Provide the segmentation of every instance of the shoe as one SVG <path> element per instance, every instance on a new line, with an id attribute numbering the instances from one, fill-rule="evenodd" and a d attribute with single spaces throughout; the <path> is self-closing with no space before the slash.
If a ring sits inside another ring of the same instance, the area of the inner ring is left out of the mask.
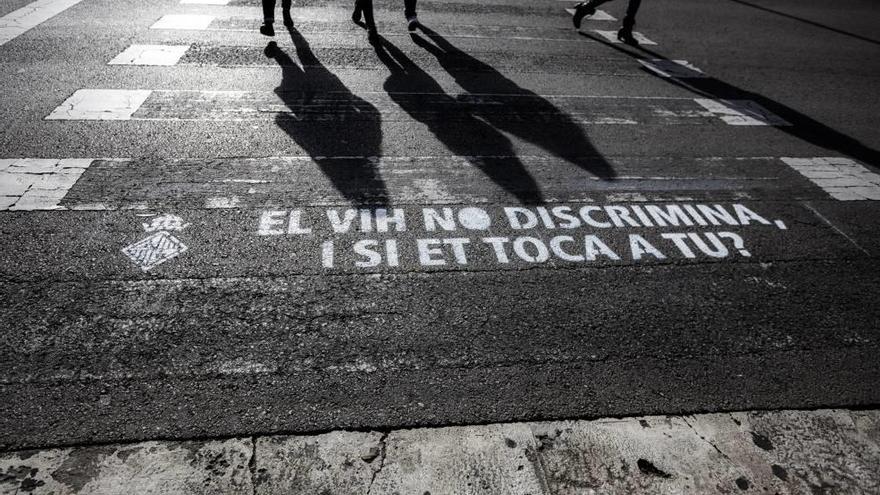
<path id="1" fill-rule="evenodd" d="M 283 12 L 283 22 L 284 26 L 288 28 L 293 27 L 294 23 L 292 18 L 290 12 Z"/>
<path id="2" fill-rule="evenodd" d="M 261 26 L 260 25 L 259 32 L 264 35 L 272 37 L 275 36 L 274 26 L 268 23 Z"/>
<path id="3" fill-rule="evenodd" d="M 582 2 L 575 7 L 575 12 L 572 19 L 575 28 L 580 29 L 583 18 L 587 16 L 593 16 L 596 12 L 596 8 L 592 6 L 586 2 Z"/>
<path id="4" fill-rule="evenodd" d="M 418 19 L 416 15 L 412 15 L 414 16 L 407 17 L 408 29 L 411 32 L 415 31 L 420 25 Z"/>
<path id="5" fill-rule="evenodd" d="M 618 40 L 626 44 L 633 46 L 638 46 L 639 42 L 634 38 L 633 33 L 631 28 L 622 28 L 618 31 L 617 36 Z"/>

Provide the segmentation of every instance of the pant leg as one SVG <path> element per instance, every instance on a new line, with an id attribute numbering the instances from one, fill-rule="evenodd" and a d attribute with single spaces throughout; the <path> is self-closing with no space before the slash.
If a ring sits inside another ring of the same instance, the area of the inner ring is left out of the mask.
<path id="1" fill-rule="evenodd" d="M 416 8 L 417 0 L 404 0 L 405 8 L 404 16 L 408 18 L 416 16 Z"/>
<path id="2" fill-rule="evenodd" d="M 635 25 L 636 16 L 641 4 L 641 0 L 630 0 L 627 9 L 626 14 L 623 21 L 623 27 L 628 30 L 632 30 Z"/>
<path id="3" fill-rule="evenodd" d="M 359 0 L 363 14 L 365 23 L 368 29 L 375 30 L 374 12 L 373 7 L 373 0 Z"/>
<path id="4" fill-rule="evenodd" d="M 262 0 L 262 4 L 264 17 L 264 22 L 269 23 L 274 22 L 274 15 L 276 0 Z"/>
<path id="5" fill-rule="evenodd" d="M 292 7 L 292 0 L 282 0 L 282 8 L 284 12 L 290 12 L 290 11 Z"/>

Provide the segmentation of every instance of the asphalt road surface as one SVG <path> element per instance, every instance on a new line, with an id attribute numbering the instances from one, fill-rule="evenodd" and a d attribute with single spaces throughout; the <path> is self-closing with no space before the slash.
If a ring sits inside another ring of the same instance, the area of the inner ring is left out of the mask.
<path id="1" fill-rule="evenodd" d="M 880 125 L 880 6 L 872 0 L 645 0 L 636 29 L 644 37 L 641 49 L 612 42 L 626 2 L 610 2 L 576 32 L 566 11 L 574 2 L 551 0 L 422 0 L 418 13 L 425 28 L 410 36 L 399 0 L 375 3 L 381 38 L 374 48 L 351 18 L 350 1 L 302 0 L 294 7 L 294 30 L 276 26 L 275 46 L 257 32 L 261 14 L 257 1 L 5 0 L 0 3 L 0 292 L 0 446 L 6 449 L 141 440 L 753 409 L 876 406 L 880 401 L 880 268 Z"/>

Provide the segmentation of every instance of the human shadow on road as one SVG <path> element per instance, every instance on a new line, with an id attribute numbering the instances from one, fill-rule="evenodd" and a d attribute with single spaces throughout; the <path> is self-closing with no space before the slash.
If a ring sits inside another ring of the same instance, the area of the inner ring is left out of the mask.
<path id="1" fill-rule="evenodd" d="M 276 116 L 276 123 L 307 152 L 341 195 L 356 205 L 382 205 L 388 202 L 386 187 L 377 167 L 382 148 L 381 114 L 373 105 L 354 94 L 330 71 L 317 59 L 304 37 L 294 28 L 288 28 L 296 50 L 300 66 L 283 50 L 273 42 L 266 47 L 264 55 L 275 60 L 282 69 L 282 81 L 275 91 L 290 111 Z"/>
<path id="2" fill-rule="evenodd" d="M 760 94 L 745 90 L 712 77 L 663 77 L 645 68 L 646 72 L 674 85 L 688 90 L 704 98 L 716 100 L 747 100 L 757 104 L 789 124 L 774 127 L 780 131 L 812 144 L 841 154 L 876 167 L 880 167 L 880 152 L 864 144 L 858 140 L 834 129 L 788 106 Z M 581 35 L 619 51 L 637 60 L 650 61 L 658 60 L 670 63 L 675 63 L 665 56 L 642 46 L 634 47 L 614 44 L 585 32 L 580 32 Z M 751 116 L 759 120 L 767 119 L 763 113 L 756 112 Z"/>
<path id="3" fill-rule="evenodd" d="M 445 92 L 438 82 L 408 58 L 399 48 L 380 35 L 373 45 L 379 59 L 391 71 L 383 87 L 392 100 L 410 116 L 425 125 L 452 153 L 465 159 L 484 173 L 492 180 L 523 203 L 539 203 L 544 201 L 538 185 L 517 156 L 509 139 L 489 124 L 473 116 L 467 106 Z"/>
<path id="4" fill-rule="evenodd" d="M 496 128 L 530 142 L 555 156 L 586 170 L 601 179 L 611 180 L 616 177 L 615 171 L 594 147 L 584 132 L 582 126 L 548 100 L 530 90 L 523 88 L 491 66 L 460 50 L 439 34 L 427 27 L 421 25 L 419 29 L 431 40 L 429 41 L 416 33 L 410 34 L 415 43 L 435 56 L 440 64 L 471 97 L 484 95 L 490 99 L 496 99 L 504 104 L 498 105 L 474 104 L 473 113 Z"/>

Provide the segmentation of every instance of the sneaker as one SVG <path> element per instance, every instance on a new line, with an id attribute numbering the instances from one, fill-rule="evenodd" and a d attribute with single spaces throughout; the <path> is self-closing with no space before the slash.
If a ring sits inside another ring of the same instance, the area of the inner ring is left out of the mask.
<path id="1" fill-rule="evenodd" d="M 293 27 L 294 23 L 290 13 L 289 11 L 285 11 L 284 13 L 283 11 L 283 22 L 284 26 L 289 28 Z"/>
<path id="2" fill-rule="evenodd" d="M 412 15 L 414 16 L 407 17 L 408 29 L 408 30 L 412 32 L 416 30 L 419 26 L 420 25 L 418 19 L 416 15 Z"/>
<path id="3" fill-rule="evenodd" d="M 275 36 L 275 33 L 273 25 L 269 23 L 268 23 L 261 26 L 260 25 L 259 32 L 264 35 L 272 37 Z"/>
<path id="4" fill-rule="evenodd" d="M 580 29 L 583 18 L 587 16 L 593 16 L 596 12 L 596 8 L 587 2 L 583 2 L 578 4 L 575 8 L 575 12 L 572 19 L 575 28 Z"/>
<path id="5" fill-rule="evenodd" d="M 639 42 L 634 38 L 633 33 L 631 28 L 622 28 L 618 31 L 617 36 L 618 40 L 626 44 L 633 46 L 638 46 Z"/>

